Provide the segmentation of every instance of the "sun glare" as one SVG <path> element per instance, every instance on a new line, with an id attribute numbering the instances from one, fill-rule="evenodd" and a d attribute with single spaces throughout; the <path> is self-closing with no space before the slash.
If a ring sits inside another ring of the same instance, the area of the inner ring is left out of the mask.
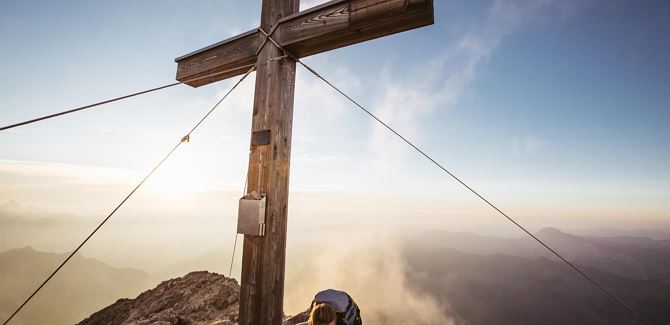
<path id="1" fill-rule="evenodd" d="M 187 158 L 179 157 L 180 158 L 167 162 L 147 181 L 146 186 L 149 191 L 156 194 L 170 198 L 177 198 L 187 196 L 202 190 L 206 187 L 204 175 L 204 172 Z"/>

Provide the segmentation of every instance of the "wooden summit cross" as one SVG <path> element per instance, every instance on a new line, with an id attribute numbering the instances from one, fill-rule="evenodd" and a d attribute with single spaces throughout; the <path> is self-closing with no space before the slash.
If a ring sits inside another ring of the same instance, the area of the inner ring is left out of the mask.
<path id="1" fill-rule="evenodd" d="M 246 73 L 255 64 L 257 69 L 252 122 L 251 149 L 247 179 L 249 192 L 254 191 L 265 194 L 267 199 L 264 236 L 245 235 L 241 281 L 240 325 L 281 325 L 283 314 L 283 298 L 290 154 L 296 62 L 289 58 L 282 58 L 284 54 L 257 29 L 247 32 L 175 59 L 178 65 L 176 79 L 193 87 L 197 87 Z M 296 58 L 300 58 L 372 39 L 432 24 L 434 19 L 432 0 L 336 0 L 298 13 L 300 0 L 262 0 L 260 29 L 271 34 L 271 38 Z"/>

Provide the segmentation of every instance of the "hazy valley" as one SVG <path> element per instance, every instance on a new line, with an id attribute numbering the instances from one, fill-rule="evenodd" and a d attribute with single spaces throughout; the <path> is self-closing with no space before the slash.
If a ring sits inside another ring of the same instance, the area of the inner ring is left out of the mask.
<path id="1" fill-rule="evenodd" d="M 368 323 L 437 324 L 450 322 L 456 324 L 499 324 L 524 323 L 563 324 L 567 323 L 638 324 L 634 317 L 532 241 L 524 238 L 510 239 L 434 230 L 409 238 L 394 238 L 390 253 L 378 245 L 347 247 L 358 253 L 333 254 L 335 265 L 343 265 L 338 277 L 329 276 L 333 284 L 352 293 L 361 306 Z M 670 311 L 670 246 L 667 239 L 658 240 L 640 237 L 580 237 L 549 228 L 536 233 L 542 238 L 627 302 L 639 309 L 657 324 L 669 323 Z M 196 270 L 207 270 L 225 273 L 221 266 L 227 249 L 214 248 L 209 252 L 150 273 L 136 269 L 118 268 L 78 254 L 30 304 L 16 320 L 15 324 L 33 324 L 37 323 L 66 324 L 76 323 L 120 298 L 131 298 L 163 281 Z M 28 247 L 0 252 L 0 290 L 4 293 L 1 301 L 0 316 L 4 318 L 33 290 L 66 255 L 40 252 Z M 291 260 L 286 286 L 287 304 L 298 293 L 304 292 L 304 301 L 309 301 L 308 282 L 325 283 L 312 277 L 325 256 L 312 255 L 312 249 L 298 260 Z M 353 265 L 362 265 L 369 273 L 361 272 Z M 375 293 L 368 285 L 373 285 L 384 294 Z M 416 316 L 423 311 L 427 315 L 438 313 L 429 317 Z M 382 298 L 392 292 L 400 296 Z M 294 309 L 303 310 L 299 302 Z M 372 277 L 380 280 L 370 284 Z"/>

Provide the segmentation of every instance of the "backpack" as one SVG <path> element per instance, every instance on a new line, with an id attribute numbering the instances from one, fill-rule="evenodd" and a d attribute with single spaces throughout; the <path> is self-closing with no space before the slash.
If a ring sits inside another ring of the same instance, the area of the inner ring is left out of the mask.
<path id="1" fill-rule="evenodd" d="M 328 303 L 336 312 L 337 316 L 336 325 L 362 325 L 362 321 L 359 308 L 350 296 L 345 292 L 332 289 L 327 289 L 316 294 L 310 307 L 310 312 L 313 307 L 320 303 Z"/>

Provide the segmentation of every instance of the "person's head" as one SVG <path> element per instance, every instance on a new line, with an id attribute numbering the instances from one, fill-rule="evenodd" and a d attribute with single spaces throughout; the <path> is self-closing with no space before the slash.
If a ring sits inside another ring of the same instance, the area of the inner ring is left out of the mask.
<path id="1" fill-rule="evenodd" d="M 327 303 L 318 303 L 313 307 L 307 324 L 310 325 L 336 325 L 336 317 L 337 317 L 335 309 Z"/>

